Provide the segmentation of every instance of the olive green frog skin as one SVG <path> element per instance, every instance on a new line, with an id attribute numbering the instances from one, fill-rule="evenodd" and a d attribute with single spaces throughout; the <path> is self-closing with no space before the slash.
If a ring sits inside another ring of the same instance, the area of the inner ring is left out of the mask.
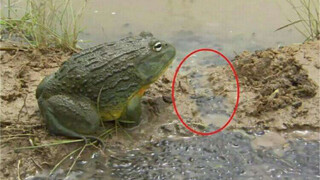
<path id="1" fill-rule="evenodd" d="M 84 50 L 80 53 L 74 55 L 62 65 L 58 71 L 44 78 L 36 90 L 36 96 L 41 113 L 46 123 L 50 133 L 58 135 L 81 138 L 89 137 L 99 129 L 101 121 L 109 121 L 118 120 L 124 122 L 129 122 L 138 125 L 140 121 L 141 110 L 140 101 L 141 97 L 148 86 L 159 78 L 173 61 L 175 54 L 175 48 L 171 45 L 163 41 L 158 40 L 149 33 L 144 32 L 137 36 L 133 36 L 122 39 L 116 42 L 103 44 Z"/>

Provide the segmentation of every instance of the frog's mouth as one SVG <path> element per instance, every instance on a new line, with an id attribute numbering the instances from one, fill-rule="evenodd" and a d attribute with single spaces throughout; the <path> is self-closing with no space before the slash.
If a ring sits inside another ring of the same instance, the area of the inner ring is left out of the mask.
<path id="1" fill-rule="evenodd" d="M 155 73 L 155 76 L 152 76 L 147 79 L 147 82 L 150 82 L 147 84 L 151 84 L 158 80 L 167 70 L 173 61 L 176 59 L 175 56 L 171 58 L 170 57 L 170 61 L 169 59 L 168 62 L 162 67 L 165 67 L 159 70 L 159 71 Z"/>
<path id="2" fill-rule="evenodd" d="M 155 80 L 155 81 L 161 77 L 169 68 L 174 60 L 177 60 L 175 59 L 177 58 L 173 57 L 163 70 L 159 73 L 159 75 Z"/>

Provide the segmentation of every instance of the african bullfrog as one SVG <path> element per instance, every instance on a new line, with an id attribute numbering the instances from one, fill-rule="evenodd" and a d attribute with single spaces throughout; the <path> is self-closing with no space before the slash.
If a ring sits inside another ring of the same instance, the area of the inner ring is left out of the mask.
<path id="1" fill-rule="evenodd" d="M 79 138 L 92 138 L 91 134 L 94 134 L 100 126 L 100 121 L 111 121 L 118 120 L 121 122 L 128 122 L 138 125 L 140 121 L 141 111 L 140 100 L 148 86 L 157 80 L 165 71 L 174 59 L 175 53 L 175 49 L 172 45 L 154 38 L 151 33 L 142 32 L 140 35 L 127 37 L 115 42 L 102 44 L 82 51 L 82 52 L 75 54 L 68 60 L 64 62 L 58 71 L 44 78 L 37 88 L 36 92 L 36 96 L 40 110 L 48 128 L 49 132 L 53 134 Z"/>

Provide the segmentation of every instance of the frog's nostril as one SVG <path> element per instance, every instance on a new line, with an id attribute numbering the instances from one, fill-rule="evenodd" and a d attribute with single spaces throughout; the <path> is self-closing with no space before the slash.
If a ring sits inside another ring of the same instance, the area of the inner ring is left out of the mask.
<path id="1" fill-rule="evenodd" d="M 167 46 L 169 44 L 165 43 L 164 45 Z"/>

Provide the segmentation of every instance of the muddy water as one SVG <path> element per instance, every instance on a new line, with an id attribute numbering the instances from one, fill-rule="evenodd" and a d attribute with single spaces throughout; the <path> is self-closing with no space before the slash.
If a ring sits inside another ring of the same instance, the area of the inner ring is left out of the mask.
<path id="1" fill-rule="evenodd" d="M 89 1 L 84 18 L 85 29 L 81 36 L 84 41 L 89 41 L 88 45 L 96 44 L 108 41 L 116 40 L 130 33 L 136 34 L 142 31 L 149 31 L 155 34 L 159 38 L 164 39 L 174 44 L 177 48 L 178 52 L 182 55 L 191 50 L 204 47 L 217 49 L 230 57 L 234 56 L 234 52 L 238 53 L 244 50 L 254 50 L 300 42 L 304 39 L 299 33 L 292 28 L 285 29 L 281 31 L 273 32 L 278 28 L 288 23 L 287 18 L 294 19 L 296 18 L 289 4 L 285 1 L 269 0 L 271 1 L 259 0 L 240 0 L 236 1 L 230 0 L 169 0 L 159 1 L 137 0 L 120 1 L 114 0 L 107 1 L 101 0 Z"/>

